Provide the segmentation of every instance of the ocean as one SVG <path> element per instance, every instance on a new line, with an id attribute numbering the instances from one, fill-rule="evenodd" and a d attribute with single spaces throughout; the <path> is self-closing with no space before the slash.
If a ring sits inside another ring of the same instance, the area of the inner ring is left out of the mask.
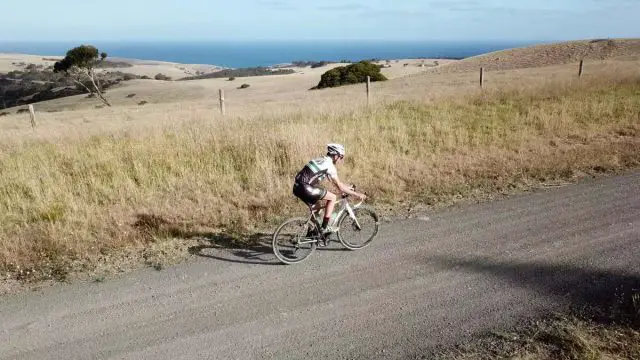
<path id="1" fill-rule="evenodd" d="M 414 58 L 464 58 L 489 52 L 533 44 L 535 42 L 448 41 L 301 41 L 225 42 L 219 41 L 197 42 L 113 42 L 96 41 L 90 43 L 106 53 L 111 57 L 166 61 L 190 64 L 208 64 L 234 68 L 245 67 L 270 66 L 298 61 L 335 61 L 348 60 L 353 61 L 376 58 L 381 59 Z M 0 42 L 0 53 L 21 53 L 39 55 L 63 56 L 67 50 L 81 44 L 70 42 Z"/>

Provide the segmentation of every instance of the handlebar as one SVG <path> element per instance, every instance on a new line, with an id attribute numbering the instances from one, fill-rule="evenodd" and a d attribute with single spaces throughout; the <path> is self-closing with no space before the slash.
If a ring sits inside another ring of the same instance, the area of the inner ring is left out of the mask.
<path id="1" fill-rule="evenodd" d="M 350 195 L 346 193 L 343 192 L 341 195 L 342 200 L 343 199 L 347 199 Z M 357 207 L 363 204 L 364 202 L 364 200 L 363 200 L 353 206 L 356 207 Z M 352 184 L 351 189 L 352 191 L 356 191 L 356 185 L 354 184 Z M 366 191 L 364 194 L 366 195 Z"/>

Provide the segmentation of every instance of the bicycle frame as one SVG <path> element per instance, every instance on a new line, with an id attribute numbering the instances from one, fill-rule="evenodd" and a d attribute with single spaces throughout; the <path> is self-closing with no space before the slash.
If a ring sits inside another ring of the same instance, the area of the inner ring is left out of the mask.
<path id="1" fill-rule="evenodd" d="M 340 200 L 336 202 L 335 207 L 339 208 L 338 212 L 335 215 L 334 219 L 330 225 L 334 226 L 337 221 L 341 218 L 346 211 L 348 214 L 354 221 L 359 229 L 362 229 L 355 215 L 354 210 L 361 206 L 364 201 L 362 201 L 352 206 L 349 202 L 347 196 L 342 196 Z M 309 210 L 310 212 L 308 221 L 312 221 L 318 229 L 322 226 L 321 225 L 315 215 L 315 212 L 310 208 Z"/>

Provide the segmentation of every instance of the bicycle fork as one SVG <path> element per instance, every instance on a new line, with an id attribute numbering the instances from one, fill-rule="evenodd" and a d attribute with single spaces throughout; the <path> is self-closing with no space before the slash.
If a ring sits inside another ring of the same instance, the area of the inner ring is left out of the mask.
<path id="1" fill-rule="evenodd" d="M 351 207 L 351 206 L 346 205 L 348 206 L 345 207 L 350 217 L 353 219 L 358 231 L 361 231 L 362 229 L 361 225 L 359 224 L 358 220 L 355 215 L 355 213 Z"/>

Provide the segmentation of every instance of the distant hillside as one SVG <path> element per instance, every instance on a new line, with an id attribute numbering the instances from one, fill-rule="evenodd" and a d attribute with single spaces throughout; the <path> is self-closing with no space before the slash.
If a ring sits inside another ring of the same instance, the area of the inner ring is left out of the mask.
<path id="1" fill-rule="evenodd" d="M 256 67 L 253 68 L 226 69 L 206 74 L 203 74 L 195 76 L 190 76 L 179 79 L 180 80 L 196 80 L 220 78 L 243 77 L 263 76 L 272 75 L 283 75 L 292 74 L 296 72 L 291 69 L 273 69 L 265 67 Z"/>
<path id="2" fill-rule="evenodd" d="M 587 60 L 598 60 L 617 59 L 640 60 L 640 39 L 598 39 L 590 40 L 575 41 L 541 45 L 499 51 L 468 58 L 461 61 L 443 66 L 432 71 L 442 73 L 469 71 L 474 71 L 483 66 L 487 70 L 507 70 L 550 66 L 578 62 L 582 59 Z"/>
<path id="3" fill-rule="evenodd" d="M 27 65 L 24 71 L 12 71 L 7 74 L 0 74 L 0 109 L 24 105 L 54 99 L 86 93 L 86 90 L 78 87 L 75 83 L 60 73 L 55 73 L 48 69 L 40 70 L 33 64 Z M 121 82 L 141 78 L 139 75 L 124 73 L 119 71 L 108 71 L 97 74 L 103 89 L 107 89 Z"/>

